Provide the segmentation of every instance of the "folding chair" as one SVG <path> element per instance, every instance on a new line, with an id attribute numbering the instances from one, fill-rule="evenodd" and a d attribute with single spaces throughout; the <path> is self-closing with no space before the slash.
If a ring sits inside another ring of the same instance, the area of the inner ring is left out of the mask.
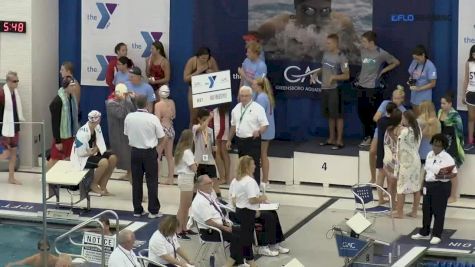
<path id="1" fill-rule="evenodd" d="M 258 246 L 257 231 L 261 231 L 263 230 L 263 226 L 259 223 L 255 223 L 254 236 L 254 243 L 253 250 L 255 254 L 259 254 L 257 252 Z M 224 213 L 226 217 L 229 221 L 233 221 L 229 218 L 229 213 L 235 213 L 235 208 L 229 205 L 225 205 L 221 203 L 218 203 L 218 205 Z"/>
<path id="2" fill-rule="evenodd" d="M 354 196 L 355 202 L 355 211 L 362 211 L 365 217 L 368 218 L 368 215 L 372 215 L 373 219 L 373 225 L 374 227 L 376 217 L 383 215 L 390 215 L 392 221 L 393 231 L 395 228 L 394 219 L 392 215 L 392 199 L 390 194 L 382 187 L 376 184 L 368 183 L 363 184 L 356 184 L 351 187 L 351 190 Z M 383 191 L 383 195 L 387 195 L 389 199 L 389 206 L 382 206 L 375 203 L 373 195 L 373 188 Z"/>
<path id="3" fill-rule="evenodd" d="M 204 260 L 204 265 L 209 264 L 209 258 L 214 255 L 215 255 L 218 250 L 222 248 L 224 256 L 225 261 L 227 257 L 226 248 L 226 244 L 222 234 L 222 231 L 219 229 L 208 225 L 204 222 L 200 221 L 190 215 L 190 219 L 197 230 L 200 243 L 200 246 L 195 256 L 195 262 L 196 266 L 200 266 Z M 202 239 L 200 232 L 200 228 L 202 229 L 213 230 L 219 233 L 220 241 L 206 241 Z"/>
<path id="4" fill-rule="evenodd" d="M 149 259 L 148 256 L 149 249 L 143 249 L 139 251 L 139 255 L 137 258 L 142 267 L 147 267 L 150 263 L 160 267 L 167 267 L 164 265 Z"/>

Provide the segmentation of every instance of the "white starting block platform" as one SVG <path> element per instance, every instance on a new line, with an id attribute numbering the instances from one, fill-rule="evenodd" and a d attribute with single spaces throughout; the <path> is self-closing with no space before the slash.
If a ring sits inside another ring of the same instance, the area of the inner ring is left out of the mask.
<path id="1" fill-rule="evenodd" d="M 369 158 L 369 151 L 358 148 L 359 139 L 347 140 L 345 147 L 339 150 L 331 150 L 331 146 L 320 146 L 319 143 L 324 140 L 320 139 L 306 142 L 271 141 L 269 149 L 270 172 L 269 177 L 271 181 L 279 182 L 289 185 L 304 183 L 328 186 L 351 186 L 358 183 L 364 183 L 370 181 Z M 471 186 L 475 181 L 475 154 L 465 154 L 465 162 L 459 170 L 459 193 L 463 195 L 475 196 L 475 187 Z M 232 177 L 234 177 L 238 159 L 236 151 L 230 152 Z M 167 164 L 165 157 L 163 157 L 160 166 L 160 177 L 166 177 L 168 173 Z"/>
<path id="2" fill-rule="evenodd" d="M 71 209 L 86 198 L 88 211 L 90 208 L 90 197 L 88 193 L 89 191 L 90 183 L 92 180 L 93 171 L 88 169 L 80 171 L 75 170 L 69 161 L 58 161 L 46 174 L 46 182 L 48 183 L 50 192 L 49 200 L 54 196 L 56 197 L 56 201 L 47 203 L 70 207 Z M 60 202 L 60 196 L 61 188 L 66 188 L 70 198 L 70 202 Z M 78 194 L 73 193 L 73 191 L 79 192 L 79 199 L 75 203 L 73 197 Z"/>

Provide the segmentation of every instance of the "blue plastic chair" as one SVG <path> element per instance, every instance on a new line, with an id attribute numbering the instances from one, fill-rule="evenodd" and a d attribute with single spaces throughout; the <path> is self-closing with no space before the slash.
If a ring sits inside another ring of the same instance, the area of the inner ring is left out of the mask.
<path id="1" fill-rule="evenodd" d="M 393 228 L 393 231 L 395 228 L 394 219 L 392 215 L 393 208 L 391 195 L 382 187 L 376 184 L 368 183 L 363 184 L 356 184 L 351 187 L 351 190 L 354 196 L 355 202 L 355 211 L 363 212 L 364 215 L 367 220 L 369 215 L 372 215 L 373 219 L 373 227 L 377 216 L 387 215 L 391 216 Z M 378 205 L 375 201 L 373 194 L 373 189 L 375 188 L 382 191 L 389 199 L 389 205 L 387 206 Z"/>

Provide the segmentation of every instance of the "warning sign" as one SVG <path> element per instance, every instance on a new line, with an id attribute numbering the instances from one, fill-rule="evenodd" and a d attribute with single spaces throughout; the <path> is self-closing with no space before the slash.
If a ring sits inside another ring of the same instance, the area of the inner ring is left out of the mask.
<path id="1" fill-rule="evenodd" d="M 101 249 L 94 247 L 83 247 L 81 255 L 85 257 L 89 262 L 93 263 L 97 263 L 102 264 L 101 257 Z M 83 245 L 95 245 L 101 247 L 102 245 L 102 238 L 101 234 L 89 232 L 85 232 L 83 238 Z M 116 236 L 115 235 L 111 236 L 104 236 L 104 241 L 105 259 L 107 263 L 109 258 L 109 257 L 112 252 L 116 246 Z"/>

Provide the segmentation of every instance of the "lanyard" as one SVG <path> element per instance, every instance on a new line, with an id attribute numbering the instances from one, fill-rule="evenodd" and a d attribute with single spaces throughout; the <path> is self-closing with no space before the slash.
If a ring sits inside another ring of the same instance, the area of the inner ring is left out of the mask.
<path id="1" fill-rule="evenodd" d="M 166 241 L 173 247 L 174 254 L 174 258 L 177 259 L 177 254 L 175 245 L 173 241 L 173 237 L 172 240 L 169 240 L 169 239 L 165 237 Z"/>
<path id="2" fill-rule="evenodd" d="M 252 102 L 252 101 L 245 107 L 244 111 L 242 105 L 241 107 L 241 115 L 239 121 L 241 123 L 244 116 L 247 110 L 250 106 Z"/>
<path id="3" fill-rule="evenodd" d="M 132 266 L 136 266 L 133 260 L 132 261 L 133 257 L 132 255 L 132 260 L 128 255 L 122 248 L 118 247 L 121 251 L 127 258 L 132 264 Z"/>
<path id="4" fill-rule="evenodd" d="M 202 137 L 205 147 L 206 150 L 208 146 L 208 139 L 209 141 L 208 135 L 209 137 L 208 133 L 207 126 L 206 128 L 203 132 L 202 130 Z"/>
<path id="5" fill-rule="evenodd" d="M 422 74 L 425 68 L 426 62 L 427 64 L 427 58 L 424 62 L 421 72 L 420 76 L 422 76 Z M 417 62 L 415 69 L 414 67 L 414 69 L 411 74 L 412 79 L 413 77 L 413 75 L 415 71 L 416 71 L 419 65 Z"/>
<path id="6" fill-rule="evenodd" d="M 226 220 L 225 222 L 224 216 L 221 210 L 216 204 L 216 203 L 207 197 L 203 192 L 199 191 L 199 192 L 205 199 L 209 201 L 210 205 L 212 205 L 216 211 L 220 214 L 222 222 L 223 222 L 223 225 L 226 225 Z"/>

